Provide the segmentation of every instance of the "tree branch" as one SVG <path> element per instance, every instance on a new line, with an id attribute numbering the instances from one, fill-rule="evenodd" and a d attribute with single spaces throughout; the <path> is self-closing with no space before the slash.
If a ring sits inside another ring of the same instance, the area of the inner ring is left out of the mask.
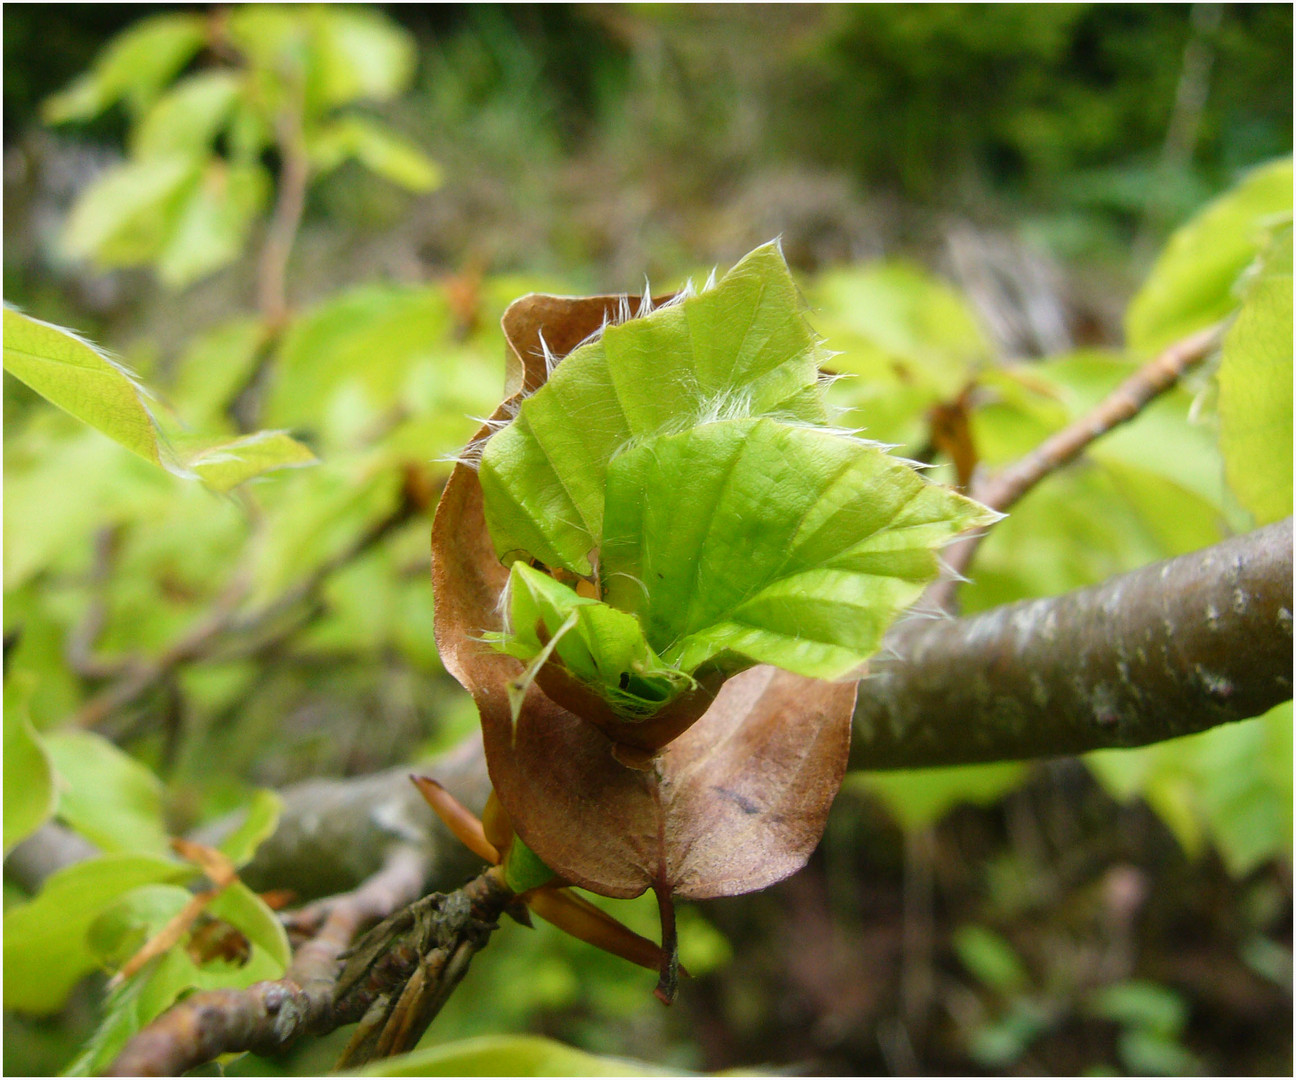
<path id="1" fill-rule="evenodd" d="M 366 1003 L 336 1001 L 341 956 L 363 927 L 411 903 L 421 894 L 428 866 L 425 853 L 408 846 L 393 849 L 382 869 L 352 893 L 335 899 L 317 934 L 298 949 L 283 979 L 258 983 L 242 991 L 221 989 L 194 994 L 163 1014 L 131 1039 L 104 1075 L 116 1076 L 176 1076 L 229 1052 L 273 1053 L 284 1048 L 305 1031 L 322 1033 L 360 1018 Z"/>
<path id="2" fill-rule="evenodd" d="M 1089 412 L 1044 441 L 1030 453 L 990 477 L 975 481 L 970 495 L 998 512 L 1006 511 L 1046 477 L 1074 460 L 1096 439 L 1138 415 L 1150 402 L 1176 384 L 1185 372 L 1208 356 L 1220 341 L 1224 325 L 1217 322 L 1173 344 L 1133 374 Z M 928 589 L 924 606 L 952 610 L 961 575 L 968 568 L 985 534 L 981 533 L 962 538 L 947 547 L 942 555 L 951 575 Z"/>
<path id="3" fill-rule="evenodd" d="M 860 686 L 851 759 L 852 769 L 895 769 L 1082 753 L 1099 748 L 1139 746 L 1257 715 L 1292 696 L 1292 523 L 1291 518 L 1198 552 L 1153 565 L 1064 596 L 1016 603 L 962 619 L 929 620 L 910 618 L 893 629 Z"/>

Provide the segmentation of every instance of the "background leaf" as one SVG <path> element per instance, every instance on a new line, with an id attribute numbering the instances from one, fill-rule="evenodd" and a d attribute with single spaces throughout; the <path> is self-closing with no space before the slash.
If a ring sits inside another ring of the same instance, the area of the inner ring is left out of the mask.
<path id="1" fill-rule="evenodd" d="M 353 159 L 371 171 L 409 190 L 421 193 L 431 191 L 442 183 L 441 169 L 416 145 L 378 122 L 362 116 L 349 115 L 332 122 L 316 134 L 311 143 L 310 150 L 312 161 L 322 172 L 329 171 L 349 159 Z"/>
<path id="2" fill-rule="evenodd" d="M 894 818 L 908 831 L 917 831 L 934 825 L 956 806 L 966 804 L 985 806 L 993 804 L 1005 794 L 1019 787 L 1030 766 L 1020 762 L 997 762 L 985 765 L 849 773 L 843 784 L 843 791 L 866 792 L 880 800 Z"/>
<path id="3" fill-rule="evenodd" d="M 171 288 L 182 288 L 231 262 L 240 255 L 252 223 L 266 204 L 270 189 L 268 177 L 260 165 L 229 165 L 213 157 L 207 163 L 200 177 L 177 210 L 173 225 L 157 258 L 157 270 L 160 282 Z"/>
<path id="4" fill-rule="evenodd" d="M 238 73 L 226 70 L 209 70 L 197 73 L 176 83 L 154 104 L 133 131 L 131 146 L 132 156 L 138 159 L 200 155 L 209 150 L 213 141 L 230 116 L 244 82 Z"/>
<path id="5" fill-rule="evenodd" d="M 3 724 L 3 770 L 4 774 L 3 845 L 5 854 L 52 816 L 57 800 L 49 757 L 32 727 L 26 701 L 31 688 L 19 689 L 17 684 L 25 684 L 29 681 L 13 676 L 6 678 Z"/>
<path id="6" fill-rule="evenodd" d="M 53 731 L 44 737 L 56 773 L 61 777 L 58 816 L 105 852 L 137 852 L 164 855 L 170 851 L 168 836 L 162 821 L 162 784 L 148 768 L 100 736 L 87 731 Z"/>
<path id="7" fill-rule="evenodd" d="M 44 118 L 49 124 L 92 118 L 123 97 L 134 112 L 141 111 L 202 46 L 206 38 L 206 23 L 200 15 L 167 13 L 142 20 L 128 31 L 115 37 L 91 69 L 66 90 L 48 99 L 44 107 Z"/>
<path id="8" fill-rule="evenodd" d="M 1274 215 L 1291 215 L 1293 176 L 1291 159 L 1283 159 L 1255 169 L 1240 184 L 1214 201 L 1172 236 L 1141 289 L 1129 305 L 1125 322 L 1128 345 L 1137 354 L 1148 355 L 1227 315 L 1239 303 L 1233 287 L 1253 258 Z"/>
<path id="9" fill-rule="evenodd" d="M 249 861 L 261 843 L 273 833 L 278 823 L 283 803 L 282 797 L 270 789 L 258 789 L 253 795 L 242 822 L 219 843 L 219 849 L 239 868 Z"/>
<path id="10" fill-rule="evenodd" d="M 62 232 L 62 244 L 69 258 L 91 260 L 101 268 L 129 267 L 146 263 L 158 257 L 166 248 L 187 201 L 202 176 L 203 158 L 195 155 L 182 153 L 113 165 L 101 175 L 80 195 Z"/>
<path id="11" fill-rule="evenodd" d="M 1259 525 L 1278 520 L 1292 513 L 1292 445 L 1293 327 L 1292 304 L 1292 231 L 1289 225 L 1275 240 L 1273 248 L 1264 256 L 1257 277 L 1249 283 L 1243 308 L 1225 337 L 1219 373 L 1220 444 L 1230 485 Z"/>
<path id="12" fill-rule="evenodd" d="M 357 1074 L 367 1076 L 528 1076 L 693 1075 L 677 1069 L 660 1069 L 648 1063 L 593 1055 L 550 1039 L 537 1036 L 515 1035 L 478 1037 L 415 1051 L 376 1063 Z"/>
<path id="13" fill-rule="evenodd" d="M 60 1008 L 76 982 L 98 964 L 85 939 L 93 921 L 114 901 L 140 885 L 156 883 L 181 883 L 195 876 L 194 868 L 155 856 L 130 853 L 105 855 L 70 866 L 50 876 L 36 899 L 5 912 L 3 941 L 5 1007 L 35 1013 L 50 1013 Z"/>

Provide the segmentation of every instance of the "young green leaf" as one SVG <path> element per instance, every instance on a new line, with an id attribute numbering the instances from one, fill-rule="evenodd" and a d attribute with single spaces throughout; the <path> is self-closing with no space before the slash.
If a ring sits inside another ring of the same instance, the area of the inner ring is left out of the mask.
<path id="1" fill-rule="evenodd" d="M 51 402 L 153 463 L 162 464 L 155 424 L 145 401 L 145 390 L 127 370 L 74 333 L 6 308 L 3 315 L 5 369 Z"/>
<path id="2" fill-rule="evenodd" d="M 1293 358 L 1292 229 L 1289 224 L 1276 238 L 1260 262 L 1257 275 L 1249 284 L 1242 310 L 1225 338 L 1219 372 L 1220 448 L 1224 455 L 1226 476 L 1233 491 L 1261 525 L 1278 520 L 1292 513 L 1292 413 Z"/>
<path id="3" fill-rule="evenodd" d="M 24 686 L 11 691 L 11 685 L 18 681 L 17 675 L 8 675 L 6 679 L 3 724 L 3 767 L 4 783 L 3 822 L 3 848 L 6 855 L 17 844 L 41 826 L 53 813 L 57 801 L 49 757 L 31 724 L 27 708 L 27 699 L 30 695 L 31 681 L 23 679 Z"/>
<path id="4" fill-rule="evenodd" d="M 650 314 L 609 327 L 597 338 L 567 356 L 540 390 L 522 402 L 518 418 L 490 439 L 481 457 L 480 474 L 491 537 L 500 556 L 509 559 L 524 551 L 547 565 L 586 575 L 593 571 L 588 555 L 600 543 L 607 467 L 613 456 L 633 438 L 686 429 L 709 419 L 772 415 L 791 421 L 822 424 L 827 418 L 817 389 L 819 346 L 801 315 L 798 293 L 776 244 L 768 244 L 747 255 L 716 287 Z"/>
<path id="5" fill-rule="evenodd" d="M 514 837 L 504 860 L 504 871 L 506 884 L 514 892 L 520 894 L 549 883 L 554 879 L 554 874 L 520 838 Z"/>
<path id="6" fill-rule="evenodd" d="M 47 124 L 89 119 L 124 97 L 135 113 L 141 111 L 204 44 L 206 37 L 206 21 L 201 15 L 168 13 L 143 20 L 115 38 L 98 58 L 92 69 L 66 89 L 45 101 L 42 114 Z"/>
<path id="7" fill-rule="evenodd" d="M 1137 353 L 1149 355 L 1179 339 L 1222 318 L 1239 305 L 1234 289 L 1239 276 L 1254 259 L 1266 228 L 1276 215 L 1291 216 L 1293 175 L 1290 157 L 1255 169 L 1239 185 L 1214 201 L 1173 235 L 1126 313 L 1126 333 L 1129 346 Z"/>
<path id="8" fill-rule="evenodd" d="M 63 780 L 57 815 L 105 852 L 141 852 L 162 855 L 169 851 L 168 835 L 162 821 L 162 784 L 149 769 L 97 734 L 84 731 L 60 731 L 47 734 L 45 741 L 56 772 Z"/>
<path id="9" fill-rule="evenodd" d="M 207 487 L 216 492 L 225 492 L 248 480 L 273 470 L 311 465 L 318 460 L 309 449 L 281 431 L 264 431 L 227 441 L 212 443 L 204 439 L 200 449 L 185 458 L 186 467 L 199 476 Z"/>
<path id="10" fill-rule="evenodd" d="M 829 431 L 758 419 L 721 421 L 648 440 L 614 458 L 607 472 L 607 495 L 599 574 L 608 603 L 639 616 L 648 641 L 664 659 L 688 673 L 729 653 L 816 678 L 844 678 L 877 649 L 885 629 L 939 571 L 933 548 L 966 529 L 991 523 L 1000 516 L 920 476 L 913 468 L 860 440 Z"/>
<path id="11" fill-rule="evenodd" d="M 157 856 L 131 853 L 106 855 L 75 864 L 51 875 L 34 901 L 10 909 L 4 916 L 4 1007 L 35 1013 L 50 1013 L 60 1008 L 76 982 L 98 964 L 85 939 L 91 924 L 110 904 L 139 885 L 158 883 L 182 883 L 196 876 L 196 868 Z"/>
<path id="12" fill-rule="evenodd" d="M 74 333 L 8 309 L 4 310 L 4 368 L 53 403 L 140 456 L 179 475 L 200 478 L 213 490 L 223 492 L 246 480 L 272 470 L 314 463 L 314 454 L 282 432 L 261 432 L 237 439 L 217 441 L 177 436 L 173 442 L 184 445 L 179 454 L 170 440 L 164 438 L 146 402 L 147 392 L 127 370 Z"/>
<path id="13" fill-rule="evenodd" d="M 598 692 L 618 716 L 629 721 L 646 719 L 676 697 L 697 685 L 687 674 L 663 662 L 647 642 L 639 621 L 632 615 L 586 596 L 519 561 L 512 566 L 508 597 L 509 631 L 494 638 L 501 651 L 527 662 L 536 659 L 553 638 L 557 637 L 553 654 L 573 677 Z"/>

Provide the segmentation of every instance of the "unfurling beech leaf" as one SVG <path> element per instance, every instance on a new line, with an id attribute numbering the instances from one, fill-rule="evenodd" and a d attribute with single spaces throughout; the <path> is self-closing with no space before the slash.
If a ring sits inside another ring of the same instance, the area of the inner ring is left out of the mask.
<path id="1" fill-rule="evenodd" d="M 663 914 L 662 997 L 672 993 L 675 964 L 671 899 L 734 895 L 767 886 L 801 867 L 817 843 L 844 771 L 856 684 L 809 677 L 850 675 L 876 647 L 885 626 L 937 571 L 932 547 L 996 515 L 923 479 L 875 446 L 828 428 L 815 364 L 821 349 L 800 313 L 796 289 L 776 246 L 749 255 L 717 286 L 666 305 L 618 297 L 525 297 L 505 312 L 508 398 L 479 432 L 480 472 L 467 454 L 446 485 L 432 531 L 437 643 L 447 669 L 471 691 L 481 713 L 488 766 L 498 798 L 522 841 L 561 879 L 613 898 L 655 891 Z M 685 691 L 647 721 L 634 712 L 670 690 L 673 677 Z M 791 670 L 752 664 L 769 658 Z M 632 709 L 616 697 L 633 690 Z"/>
<path id="2" fill-rule="evenodd" d="M 626 727 L 624 742 L 651 752 L 699 717 L 723 677 L 762 661 L 811 677 L 844 678 L 875 650 L 887 625 L 938 571 L 931 548 L 995 516 L 947 489 L 923 481 L 912 468 L 849 433 L 829 429 L 820 393 L 816 339 L 801 315 L 796 288 L 775 244 L 755 250 L 716 286 L 613 324 L 561 360 L 547 383 L 522 401 L 517 418 L 485 443 L 480 468 L 487 522 L 497 552 L 506 562 L 524 556 L 569 573 L 593 576 L 592 553 L 598 552 L 597 594 L 582 597 L 537 571 L 517 577 L 501 648 L 530 665 L 513 699 L 535 678 L 551 699 L 599 723 L 590 710 L 638 725 L 702 683 L 710 686 L 662 730 Z M 550 603 L 546 612 L 524 602 L 543 593 Z"/>
<path id="3" fill-rule="evenodd" d="M 813 333 L 801 317 L 798 294 L 777 246 L 770 244 L 751 253 L 714 288 L 646 318 L 630 318 L 629 305 L 608 305 L 586 332 L 599 331 L 604 316 L 620 321 L 557 365 L 543 388 L 522 402 L 518 418 L 489 440 L 481 458 L 480 477 L 487 500 L 487 523 L 500 557 L 526 552 L 547 565 L 586 575 L 592 571 L 588 556 L 602 534 L 603 492 L 609 461 L 632 438 L 689 428 L 708 419 L 766 415 L 821 425 L 827 419 L 816 386 L 820 352 Z M 562 357 L 553 329 L 546 324 L 528 345 L 541 382 L 546 370 L 545 356 Z"/>
<path id="4" fill-rule="evenodd" d="M 481 715 L 492 781 L 522 840 L 562 878 L 607 896 L 633 897 L 651 887 L 689 897 L 734 895 L 775 882 L 803 865 L 818 840 L 845 767 L 855 686 L 811 680 L 761 666 L 728 683 L 722 700 L 645 770 L 626 767 L 613 756 L 613 743 L 595 727 L 549 699 L 537 684 L 528 690 L 515 728 L 506 686 L 522 674 L 524 664 L 483 644 L 480 633 L 502 630 L 498 602 L 509 578 L 486 528 L 478 472 L 463 463 L 452 474 L 438 508 L 433 535 L 433 574 L 437 592 L 436 635 L 445 665 L 475 696 Z M 491 420 L 511 417 L 516 393 L 539 389 L 547 375 L 542 338 L 553 356 L 562 357 L 626 305 L 634 315 L 640 301 L 615 296 L 574 299 L 536 295 L 517 301 L 502 321 L 507 342 L 506 401 Z"/>
<path id="5" fill-rule="evenodd" d="M 689 672 L 729 652 L 815 678 L 845 678 L 878 648 L 886 625 L 915 599 L 939 569 L 932 549 L 965 529 L 993 521 L 998 515 L 920 477 L 915 470 L 876 447 L 833 431 L 796 426 L 765 418 L 714 422 L 647 441 L 615 458 L 609 468 L 599 573 L 607 602 L 639 616 L 648 641 L 666 660 Z"/>
<path id="6" fill-rule="evenodd" d="M 698 685 L 689 675 L 663 662 L 646 640 L 638 618 L 584 595 L 521 562 L 512 565 L 507 608 L 511 633 L 498 636 L 501 650 L 526 662 L 538 657 L 550 640 L 555 638 L 553 654 L 579 683 L 603 690 L 603 699 L 618 717 L 632 721 L 646 719 L 681 694 Z"/>

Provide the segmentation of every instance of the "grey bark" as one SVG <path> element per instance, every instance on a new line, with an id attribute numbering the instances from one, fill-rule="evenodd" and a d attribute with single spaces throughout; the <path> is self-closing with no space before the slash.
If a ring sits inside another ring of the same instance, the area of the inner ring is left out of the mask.
<path id="1" fill-rule="evenodd" d="M 894 628 L 860 688 L 851 758 L 853 769 L 894 769 L 1073 754 L 1101 748 L 1140 746 L 1258 715 L 1292 696 L 1292 519 L 1059 597 L 1020 602 L 961 619 L 908 620 Z"/>

